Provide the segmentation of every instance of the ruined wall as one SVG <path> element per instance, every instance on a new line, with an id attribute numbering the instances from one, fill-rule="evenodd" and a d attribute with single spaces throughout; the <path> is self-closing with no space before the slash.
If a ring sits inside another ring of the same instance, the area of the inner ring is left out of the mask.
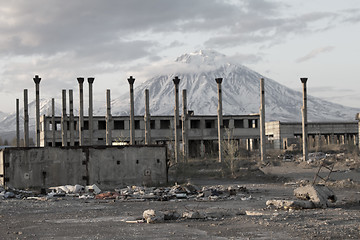
<path id="1" fill-rule="evenodd" d="M 152 185 L 163 184 L 167 182 L 166 151 L 166 147 L 162 146 L 147 146 L 137 145 L 137 146 L 83 147 L 68 147 L 54 148 L 50 147 L 40 148 L 7 148 L 0 151 L 0 184 L 10 187 L 22 189 L 32 188 L 39 189 L 68 184 L 72 185 L 77 184 L 84 185 L 95 184 L 103 189 L 107 189 L 127 185 Z"/>

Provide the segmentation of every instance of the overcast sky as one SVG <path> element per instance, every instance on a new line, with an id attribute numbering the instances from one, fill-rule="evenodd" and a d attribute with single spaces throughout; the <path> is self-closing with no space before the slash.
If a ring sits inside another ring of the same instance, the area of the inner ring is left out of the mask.
<path id="1" fill-rule="evenodd" d="M 113 99 L 128 90 L 127 78 L 132 74 L 136 79 L 136 84 L 145 80 L 155 74 L 151 69 L 160 69 L 164 63 L 172 61 L 182 54 L 204 49 L 212 49 L 224 54 L 267 77 L 294 89 L 301 91 L 300 77 L 308 77 L 309 94 L 352 107 L 360 107 L 360 63 L 359 59 L 360 47 L 360 0 L 277 0 L 149 0 L 74 0 L 70 1 L 58 0 L 0 0 L 0 111 L 13 112 L 15 108 L 15 99 L 19 97 L 22 105 L 23 88 L 29 88 L 29 101 L 34 100 L 34 84 L 32 79 L 36 73 L 41 77 L 41 98 L 60 97 L 62 89 L 78 89 L 76 78 L 80 76 L 86 77 L 95 76 L 94 89 L 95 99 L 105 99 L 105 90 L 111 88 Z"/>

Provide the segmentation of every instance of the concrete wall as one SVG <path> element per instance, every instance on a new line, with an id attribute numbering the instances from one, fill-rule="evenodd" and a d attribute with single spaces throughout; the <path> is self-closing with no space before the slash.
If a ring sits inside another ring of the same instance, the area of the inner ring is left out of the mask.
<path id="1" fill-rule="evenodd" d="M 96 184 L 102 189 L 110 189 L 127 185 L 155 185 L 167 183 L 167 173 L 166 146 L 149 146 L 137 145 L 135 146 L 117 146 L 85 147 L 68 147 L 54 148 L 50 147 L 40 148 L 7 148 L 0 151 L 0 184 L 10 187 L 22 189 L 42 189 L 54 186 L 64 185 L 68 184 L 73 185 L 78 184 L 83 185 Z"/>

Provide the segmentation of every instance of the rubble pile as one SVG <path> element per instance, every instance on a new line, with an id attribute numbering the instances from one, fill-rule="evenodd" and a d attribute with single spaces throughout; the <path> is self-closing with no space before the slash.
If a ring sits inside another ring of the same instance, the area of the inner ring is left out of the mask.
<path id="1" fill-rule="evenodd" d="M 0 187 L 0 198 L 13 198 L 33 200 L 46 200 L 55 197 L 77 197 L 81 199 L 98 199 L 103 200 L 114 199 L 124 201 L 175 201 L 190 200 L 199 201 L 234 200 L 249 200 L 253 198 L 249 195 L 249 191 L 245 187 L 237 185 L 225 186 L 221 185 L 211 186 L 205 186 L 201 188 L 192 184 L 188 183 L 183 185 L 176 184 L 170 187 L 152 187 L 132 186 L 116 189 L 113 191 L 102 192 L 100 188 L 95 185 L 88 186 L 76 185 L 68 185 L 53 187 L 49 187 L 49 193 L 46 195 L 37 194 L 33 192 L 13 189 L 5 191 L 6 190 Z"/>
<path id="2" fill-rule="evenodd" d="M 218 209 L 214 211 L 187 210 L 181 213 L 180 213 L 175 210 L 158 211 L 152 209 L 148 209 L 143 212 L 143 216 L 134 220 L 129 220 L 125 222 L 130 223 L 160 223 L 171 220 L 213 220 L 222 219 L 226 217 L 233 217 L 239 215 L 245 215 L 245 212 L 240 210 L 232 209 L 229 212 L 229 209 L 225 210 L 226 209 Z"/>
<path id="3" fill-rule="evenodd" d="M 203 200 L 216 200 L 235 199 L 239 198 L 243 200 L 250 198 L 246 196 L 249 192 L 246 188 L 238 185 L 235 185 L 227 187 L 221 185 L 213 186 L 207 186 L 201 188 L 195 185 L 187 183 L 189 184 L 178 185 L 178 183 L 171 187 L 149 187 L 129 186 L 125 188 L 119 189 L 114 190 L 119 194 L 116 199 L 127 201 L 145 201 L 147 200 L 160 201 L 183 200 L 181 199 L 196 200 L 200 201 Z"/>
<path id="4" fill-rule="evenodd" d="M 268 200 L 266 203 L 267 206 L 274 206 L 278 208 L 285 209 L 303 209 L 320 208 L 324 208 L 332 206 L 337 199 L 334 193 L 327 187 L 323 185 L 308 185 L 299 187 L 294 190 L 294 195 L 300 200 Z"/>
<path id="5" fill-rule="evenodd" d="M 0 199 L 14 198 L 19 199 L 23 199 L 23 198 L 35 196 L 35 195 L 32 191 L 28 191 L 15 189 L 9 188 L 11 189 L 5 189 L 4 187 L 0 186 Z"/>

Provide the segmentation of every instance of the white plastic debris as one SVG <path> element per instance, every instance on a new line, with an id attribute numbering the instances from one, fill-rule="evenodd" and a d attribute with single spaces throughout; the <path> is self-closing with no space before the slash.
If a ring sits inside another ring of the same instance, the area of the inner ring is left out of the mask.
<path id="1" fill-rule="evenodd" d="M 67 185 L 54 187 L 50 187 L 49 189 L 55 191 L 56 193 L 60 193 L 62 192 L 68 194 L 75 193 L 79 193 L 84 191 L 85 190 L 84 186 L 82 186 L 77 184 L 75 185 Z"/>
<path id="2" fill-rule="evenodd" d="M 96 194 L 102 193 L 101 192 L 101 191 L 99 187 L 96 186 L 98 185 L 92 184 L 94 185 L 87 186 L 85 187 L 85 191 L 88 192 L 92 192 Z"/>

